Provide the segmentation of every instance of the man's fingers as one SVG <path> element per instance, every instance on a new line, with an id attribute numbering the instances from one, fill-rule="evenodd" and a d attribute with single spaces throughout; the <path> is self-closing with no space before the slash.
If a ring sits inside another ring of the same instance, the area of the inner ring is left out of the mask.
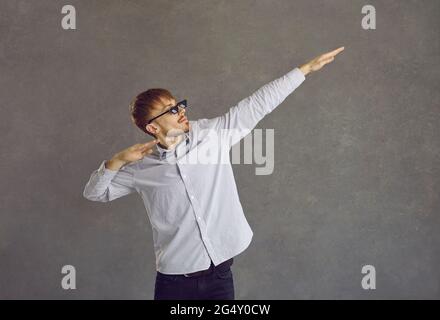
<path id="1" fill-rule="evenodd" d="M 154 151 L 151 149 L 145 149 L 141 151 L 143 155 L 150 154 Z"/>
<path id="2" fill-rule="evenodd" d="M 344 50 L 344 46 L 339 48 L 332 51 L 321 55 L 315 58 L 311 61 L 309 63 L 310 66 L 312 71 L 316 71 L 320 69 L 325 65 L 333 61 L 336 55 L 342 51 Z"/>
<path id="3" fill-rule="evenodd" d="M 155 146 L 158 142 L 157 138 L 156 140 L 153 140 L 146 143 L 140 144 L 139 149 L 143 150 L 146 149 L 150 149 Z"/>
<path id="4" fill-rule="evenodd" d="M 331 57 L 323 61 L 323 63 L 324 65 L 329 63 L 333 61 L 334 60 L 334 56 L 332 57 Z"/>
<path id="5" fill-rule="evenodd" d="M 345 49 L 344 47 L 340 47 L 340 48 L 334 50 L 328 53 L 328 56 L 334 56 L 336 55 Z"/>
<path id="6" fill-rule="evenodd" d="M 321 56 L 321 58 L 326 59 L 331 58 L 329 57 L 333 57 L 345 49 L 345 47 L 341 47 L 339 48 L 334 50 L 330 52 L 326 53 Z"/>

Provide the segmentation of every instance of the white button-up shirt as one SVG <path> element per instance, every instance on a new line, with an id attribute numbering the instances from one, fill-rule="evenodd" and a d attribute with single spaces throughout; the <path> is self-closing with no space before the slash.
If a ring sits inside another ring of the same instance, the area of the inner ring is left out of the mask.
<path id="1" fill-rule="evenodd" d="M 164 149 L 156 145 L 153 153 L 138 161 L 127 164 L 116 171 L 105 168 L 105 159 L 92 174 L 84 189 L 83 196 L 89 200 L 107 202 L 137 191 L 144 203 L 152 228 L 157 271 L 167 274 L 184 274 L 208 269 L 211 261 L 217 265 L 243 252 L 250 244 L 253 233 L 246 219 L 240 202 L 229 156 L 230 148 L 252 130 L 262 118 L 274 109 L 305 80 L 303 73 L 297 67 L 286 74 L 264 85 L 250 96 L 242 100 L 225 114 L 211 119 L 201 119 L 191 122 L 190 130 L 183 135 L 184 139 L 171 149 Z"/>

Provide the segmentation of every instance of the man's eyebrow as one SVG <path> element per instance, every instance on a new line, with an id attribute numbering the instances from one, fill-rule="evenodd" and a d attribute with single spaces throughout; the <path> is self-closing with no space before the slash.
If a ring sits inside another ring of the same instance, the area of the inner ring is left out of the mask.
<path id="1" fill-rule="evenodd" d="M 163 112 L 168 109 L 169 110 L 172 108 L 168 108 L 173 106 L 173 104 L 168 104 L 170 105 L 165 105 L 163 109 L 160 111 Z"/>

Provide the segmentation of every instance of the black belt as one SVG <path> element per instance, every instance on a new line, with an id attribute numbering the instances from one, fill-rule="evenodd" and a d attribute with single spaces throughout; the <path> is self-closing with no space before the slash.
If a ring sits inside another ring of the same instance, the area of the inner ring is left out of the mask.
<path id="1" fill-rule="evenodd" d="M 182 274 L 186 277 L 195 277 L 204 275 L 209 274 L 215 269 L 221 270 L 225 270 L 229 268 L 233 263 L 233 258 L 231 258 L 227 260 L 216 266 L 215 267 L 213 263 L 211 260 L 211 264 L 209 268 L 208 269 L 195 272 L 187 274 Z"/>

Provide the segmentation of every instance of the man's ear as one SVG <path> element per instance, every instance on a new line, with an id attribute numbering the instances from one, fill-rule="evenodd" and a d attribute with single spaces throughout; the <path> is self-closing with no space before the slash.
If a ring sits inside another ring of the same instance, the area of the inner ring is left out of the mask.
<path id="1" fill-rule="evenodd" d="M 156 125 L 150 123 L 146 125 L 146 130 L 152 134 L 156 135 L 159 131 L 159 128 L 155 126 Z"/>

